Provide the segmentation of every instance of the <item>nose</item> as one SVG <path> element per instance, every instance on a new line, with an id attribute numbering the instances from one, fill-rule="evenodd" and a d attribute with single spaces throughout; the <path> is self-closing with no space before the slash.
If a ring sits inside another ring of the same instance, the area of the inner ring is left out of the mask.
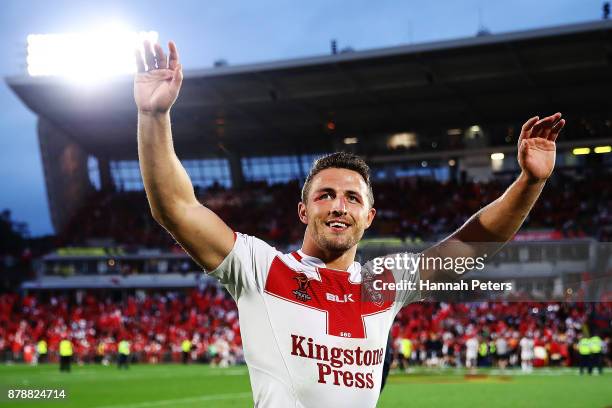
<path id="1" fill-rule="evenodd" d="M 332 214 L 337 216 L 340 215 L 346 215 L 347 213 L 347 206 L 346 199 L 343 197 L 337 197 L 334 201 L 332 207 L 330 211 Z"/>

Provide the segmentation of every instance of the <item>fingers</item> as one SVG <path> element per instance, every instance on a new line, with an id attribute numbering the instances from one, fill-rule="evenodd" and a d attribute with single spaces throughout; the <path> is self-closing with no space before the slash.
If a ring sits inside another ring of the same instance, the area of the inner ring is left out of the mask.
<path id="1" fill-rule="evenodd" d="M 137 72 L 141 73 L 144 72 L 145 72 L 145 67 L 143 59 L 141 53 L 139 49 L 135 49 L 135 59 L 137 68 Z"/>
<path id="2" fill-rule="evenodd" d="M 552 127 L 548 140 L 555 142 L 560 132 L 563 128 L 566 122 L 565 119 L 561 119 Z"/>
<path id="3" fill-rule="evenodd" d="M 539 116 L 534 116 L 525 122 L 522 127 L 518 141 L 519 145 L 523 139 L 528 138 L 530 137 L 530 133 L 532 129 L 535 124 L 539 120 Z"/>
<path id="4" fill-rule="evenodd" d="M 561 117 L 561 113 L 558 112 L 553 115 L 544 118 L 540 120 L 533 126 L 532 131 L 530 138 L 541 137 L 548 138 L 548 133 L 553 126 L 558 122 Z"/>
<path id="5" fill-rule="evenodd" d="M 179 90 L 182 83 L 183 76 L 182 69 L 182 65 L 178 64 L 177 68 L 174 71 L 171 83 L 171 86 L 178 91 Z"/>
<path id="6" fill-rule="evenodd" d="M 136 50 L 136 61 L 138 72 L 144 72 L 148 70 L 163 69 L 169 68 L 173 70 L 178 64 L 178 53 L 175 44 L 172 42 L 169 43 L 169 48 L 170 52 L 169 59 L 165 54 L 163 48 L 158 43 L 152 44 L 146 39 L 143 43 L 144 51 L 144 60 L 139 50 Z"/>
<path id="7" fill-rule="evenodd" d="M 175 69 L 179 64 L 179 56 L 178 51 L 174 42 L 172 41 L 171 41 L 168 43 L 169 53 L 168 68 L 174 71 Z"/>
<path id="8" fill-rule="evenodd" d="M 556 114 L 546 117 L 538 121 L 533 127 L 533 133 L 536 133 L 541 130 L 547 127 L 549 128 L 559 119 L 561 115 L 560 113 L 556 113 Z M 536 136 L 531 136 L 534 137 Z"/>
<path id="9" fill-rule="evenodd" d="M 168 66 L 166 57 L 162 48 L 157 42 L 154 46 L 156 63 L 158 68 L 160 69 L 164 69 Z"/>
<path id="10" fill-rule="evenodd" d="M 538 116 L 535 116 L 531 118 L 526 122 L 524 124 L 522 127 L 522 132 L 526 132 L 531 130 L 536 123 L 538 122 L 539 118 Z"/>
<path id="11" fill-rule="evenodd" d="M 147 65 L 147 69 L 149 70 L 153 70 L 157 68 L 151 44 L 148 40 L 144 40 L 144 46 L 145 60 Z"/>

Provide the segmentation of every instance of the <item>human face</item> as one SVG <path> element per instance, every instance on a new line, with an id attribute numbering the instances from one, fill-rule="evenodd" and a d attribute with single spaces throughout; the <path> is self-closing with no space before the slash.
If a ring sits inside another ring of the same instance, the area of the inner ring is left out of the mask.
<path id="1" fill-rule="evenodd" d="M 300 220 L 307 225 L 305 240 L 313 240 L 318 248 L 335 253 L 347 251 L 356 245 L 362 237 L 364 232 L 371 224 L 376 212 L 369 202 L 367 185 L 359 173 L 347 169 L 329 168 L 318 173 L 312 180 L 306 203 L 300 202 L 298 208 Z"/>

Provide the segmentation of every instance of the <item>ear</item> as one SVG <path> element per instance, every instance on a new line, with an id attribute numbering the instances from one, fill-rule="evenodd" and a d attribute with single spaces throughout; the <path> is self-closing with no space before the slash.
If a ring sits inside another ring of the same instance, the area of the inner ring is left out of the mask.
<path id="1" fill-rule="evenodd" d="M 298 204 L 298 216 L 301 222 L 306 225 L 308 224 L 308 219 L 306 207 L 306 206 L 307 205 L 300 201 Z"/>
<path id="2" fill-rule="evenodd" d="M 368 229 L 373 221 L 375 217 L 376 213 L 376 209 L 371 207 L 368 213 L 366 228 L 364 229 Z"/>

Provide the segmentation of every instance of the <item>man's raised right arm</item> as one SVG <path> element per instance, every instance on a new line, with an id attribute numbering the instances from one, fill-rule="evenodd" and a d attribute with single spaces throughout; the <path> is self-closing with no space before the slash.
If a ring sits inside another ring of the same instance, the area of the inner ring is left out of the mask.
<path id="1" fill-rule="evenodd" d="M 138 151 L 140 167 L 146 193 L 153 217 L 159 224 L 163 226 L 200 265 L 209 271 L 219 266 L 232 249 L 234 240 L 234 233 L 215 213 L 201 204 L 196 198 L 191 180 L 175 154 L 171 132 L 170 109 L 178 95 L 182 81 L 182 68 L 179 62 L 177 49 L 173 42 L 169 42 L 169 56 L 167 60 L 162 47 L 157 44 L 153 47 L 145 41 L 144 61 L 139 51 L 136 56 L 138 70 L 134 82 L 134 95 L 138 110 Z"/>

